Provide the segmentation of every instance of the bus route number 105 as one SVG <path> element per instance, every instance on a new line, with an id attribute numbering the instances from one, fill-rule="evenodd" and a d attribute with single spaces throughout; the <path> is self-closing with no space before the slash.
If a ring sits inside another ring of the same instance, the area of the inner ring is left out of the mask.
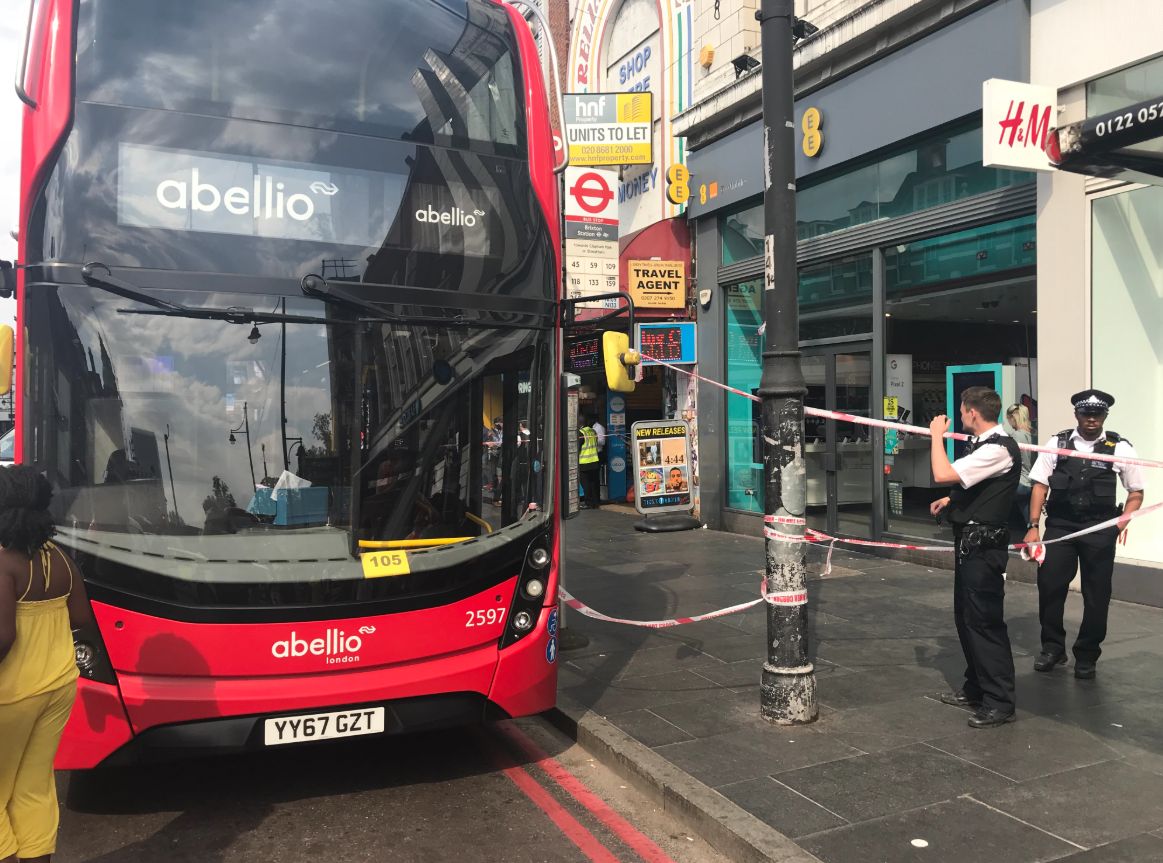
<path id="1" fill-rule="evenodd" d="M 374 551 L 361 554 L 361 559 L 364 576 L 366 579 L 406 575 L 410 573 L 410 566 L 407 553 L 402 551 Z"/>

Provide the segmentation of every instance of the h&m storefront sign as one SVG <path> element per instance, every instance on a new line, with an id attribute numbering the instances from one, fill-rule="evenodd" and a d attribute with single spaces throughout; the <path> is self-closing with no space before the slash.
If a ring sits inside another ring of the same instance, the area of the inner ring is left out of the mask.
<path id="1" fill-rule="evenodd" d="M 982 87 L 983 130 L 983 166 L 1015 169 L 1048 171 L 1055 169 L 1046 153 L 1047 138 L 1051 128 L 1057 125 L 1057 91 L 1053 88 L 993 78 L 984 81 Z"/>

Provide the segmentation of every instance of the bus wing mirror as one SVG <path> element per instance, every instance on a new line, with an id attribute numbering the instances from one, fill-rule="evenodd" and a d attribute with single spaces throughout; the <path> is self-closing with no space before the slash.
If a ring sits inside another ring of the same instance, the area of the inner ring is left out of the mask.
<path id="1" fill-rule="evenodd" d="M 0 395 L 7 395 L 11 390 L 12 384 L 14 353 L 13 349 L 14 341 L 14 331 L 12 327 L 6 324 L 0 326 Z"/>
<path id="2" fill-rule="evenodd" d="M 602 337 L 603 358 L 608 390 L 618 392 L 634 392 L 635 382 L 631 375 L 633 368 L 640 363 L 640 353 L 629 348 L 629 335 L 617 332 L 603 332 Z"/>
<path id="3" fill-rule="evenodd" d="M 16 277 L 12 262 L 4 260 L 0 260 L 0 297 L 5 298 L 10 298 L 16 293 Z"/>

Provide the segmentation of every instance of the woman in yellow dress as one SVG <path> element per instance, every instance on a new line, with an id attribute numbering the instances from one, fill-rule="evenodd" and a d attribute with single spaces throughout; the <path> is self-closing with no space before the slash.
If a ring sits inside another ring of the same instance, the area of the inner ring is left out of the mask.
<path id="1" fill-rule="evenodd" d="M 50 540 L 56 531 L 47 508 L 53 492 L 47 480 L 31 466 L 0 467 L 0 586 L 0 863 L 50 860 L 56 845 L 59 814 L 52 762 L 76 695 L 77 671 L 71 630 L 91 621 L 91 611 L 75 562 Z"/>

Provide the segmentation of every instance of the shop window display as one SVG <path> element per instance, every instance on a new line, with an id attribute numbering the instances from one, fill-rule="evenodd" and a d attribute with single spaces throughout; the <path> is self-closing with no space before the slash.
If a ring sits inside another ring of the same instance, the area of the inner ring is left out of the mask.
<path id="1" fill-rule="evenodd" d="M 1036 302 L 1034 220 L 1031 216 L 886 249 L 885 416 L 909 425 L 926 426 L 933 417 L 951 411 L 956 426 L 957 391 L 964 386 L 982 384 L 999 387 L 1005 409 L 1017 404 L 1025 407 L 1037 435 Z M 930 517 L 927 505 L 944 491 L 933 486 L 929 462 L 929 441 L 925 436 L 889 433 L 885 440 L 887 530 L 892 533 L 918 537 L 947 537 L 949 532 Z M 1013 529 L 1021 527 L 1015 511 Z"/>

